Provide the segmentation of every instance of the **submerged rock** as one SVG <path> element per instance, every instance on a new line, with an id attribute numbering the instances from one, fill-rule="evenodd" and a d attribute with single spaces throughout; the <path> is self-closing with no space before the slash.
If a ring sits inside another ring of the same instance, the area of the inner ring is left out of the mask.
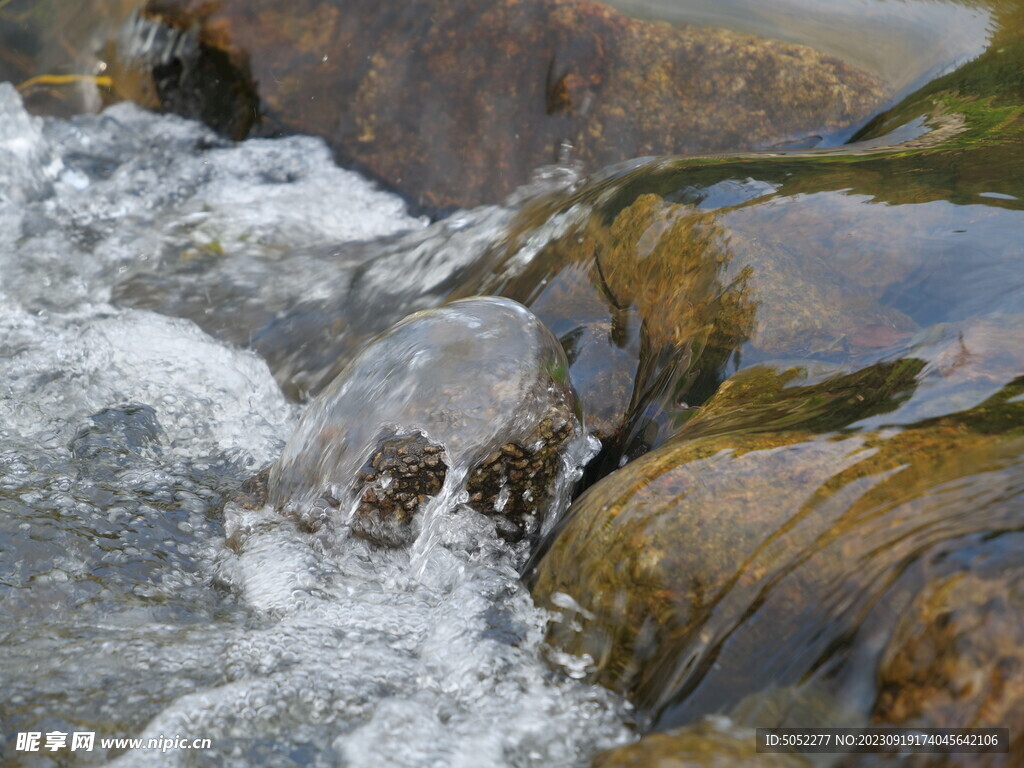
<path id="1" fill-rule="evenodd" d="M 771 240 L 772 224 L 758 219 L 764 230 L 755 236 L 750 205 L 726 213 L 704 210 L 693 189 L 689 201 L 675 202 L 660 193 L 634 195 L 626 183 L 620 198 L 611 196 L 592 208 L 580 201 L 579 214 L 524 267 L 520 254 L 536 231 L 530 222 L 538 211 L 525 210 L 494 270 L 461 289 L 467 293 L 496 293 L 525 303 L 558 335 L 567 351 L 572 379 L 596 434 L 606 442 L 605 471 L 658 446 L 680 429 L 734 367 L 748 357 L 845 361 L 905 345 L 918 326 L 906 314 L 879 301 L 886 284 L 865 287 L 816 249 L 802 245 L 797 231 L 792 241 L 785 241 L 786 223 Z M 895 283 L 906 276 L 899 272 L 890 278 Z"/>
<path id="2" fill-rule="evenodd" d="M 566 476 L 565 452 L 585 440 L 561 348 L 543 325 L 522 306 L 502 298 L 469 299 L 412 315 L 369 344 L 311 405 L 269 475 L 266 500 L 296 516 L 306 528 L 317 529 L 327 520 L 351 514 L 352 534 L 385 546 L 403 546 L 415 538 L 414 518 L 433 497 L 465 491 L 469 507 L 494 518 L 500 536 L 513 541 L 536 534 L 557 482 Z"/>
<path id="3" fill-rule="evenodd" d="M 1007 349 L 1018 346 L 1020 322 L 966 324 L 957 333 L 964 345 L 954 362 L 942 340 L 923 343 L 914 357 L 850 374 L 799 378 L 754 370 L 740 373 L 671 442 L 608 476 L 574 503 L 560 531 L 532 574 L 535 598 L 564 614 L 549 637 L 562 650 L 591 660 L 590 679 L 627 694 L 659 728 L 672 727 L 711 712 L 743 711 L 746 725 L 779 725 L 815 696 L 834 700 L 827 716 L 893 722 L 895 706 L 875 705 L 875 681 L 891 678 L 893 665 L 880 659 L 883 641 L 924 586 L 958 568 L 973 573 L 1000 552 L 1007 567 L 1022 567 L 1021 550 L 999 540 L 1020 527 L 1024 463 L 1024 380 L 1014 376 Z M 990 642 L 966 619 L 956 646 L 978 649 L 977 669 L 996 670 L 1018 634 L 1013 621 L 986 623 L 1000 637 Z M 981 688 L 963 691 L 962 710 L 986 708 L 991 695 Z M 797 685 L 784 706 L 771 691 Z M 901 423 L 911 413 L 920 419 L 901 431 L 885 425 Z M 931 708 L 924 689 L 915 694 L 922 713 Z M 997 709 L 1009 707 L 1017 694 L 999 694 Z M 985 348 L 985 338 L 1002 338 L 1001 351 Z M 870 429 L 839 433 L 859 423 Z"/>
<path id="4" fill-rule="evenodd" d="M 852 372 L 902 355 L 920 329 L 987 316 L 1019 315 L 1024 309 L 1024 277 L 1018 244 L 1023 223 L 1020 142 L 1024 130 L 1016 74 L 1024 54 L 1022 10 L 1011 3 L 993 9 L 999 24 L 988 52 L 914 94 L 863 133 L 871 144 L 847 147 L 843 152 L 791 153 L 725 158 L 659 158 L 607 170 L 562 198 L 536 201 L 519 214 L 497 267 L 470 290 L 506 295 L 527 304 L 567 346 L 573 380 L 602 437 L 613 436 L 617 445 L 602 465 L 605 472 L 665 441 L 685 424 L 730 373 L 750 364 L 785 360 L 832 364 Z M 702 351 L 699 322 L 684 327 L 694 340 L 686 345 L 662 347 L 648 343 L 691 295 L 693 318 L 717 293 L 694 291 L 690 282 L 663 311 L 653 297 L 667 294 L 674 281 L 684 280 L 687 264 L 719 262 L 713 285 L 736 300 L 737 333 L 719 337 L 734 344 Z M 615 258 L 633 265 L 628 275 L 646 291 L 623 293 L 598 274 Z M 665 249 L 660 261 L 675 269 L 647 270 L 652 247 Z M 554 238 L 540 238 L 559 217 L 570 221 Z M 690 219 L 692 230 L 682 234 L 680 222 Z"/>
<path id="5" fill-rule="evenodd" d="M 640 196 L 608 222 L 597 213 L 548 243 L 524 270 L 503 262 L 496 272 L 463 289 L 494 292 L 526 303 L 557 334 L 567 351 L 571 376 L 596 436 L 612 443 L 626 426 L 631 410 L 649 401 L 677 397 L 688 389 L 715 381 L 722 367 L 753 330 L 756 307 L 749 294 L 746 272 L 727 280 L 726 274 L 734 255 L 715 217 L 652 195 Z M 507 251 L 511 263 L 520 244 L 514 240 Z"/>
<path id="6" fill-rule="evenodd" d="M 639 156 L 749 149 L 845 131 L 868 119 L 886 100 L 885 88 L 870 74 L 806 47 L 726 31 L 637 20 L 591 0 L 398 2 L 305 0 L 286 9 L 272 2 L 152 0 L 121 42 L 120 53 L 127 70 L 142 68 L 153 75 L 147 92 L 138 84 L 126 94 L 205 121 L 241 138 L 261 120 L 258 130 L 311 133 L 325 137 L 341 157 L 425 205 L 437 208 L 495 202 L 526 181 L 534 168 L 554 161 L 563 142 L 572 142 L 576 156 L 593 169 Z"/>
<path id="7" fill-rule="evenodd" d="M 986 573 L 960 572 L 931 579 L 903 615 L 887 645 L 878 671 L 878 694 L 872 716 L 877 722 L 923 727 L 1004 727 L 1024 720 L 1024 563 L 996 555 L 994 561 L 981 566 Z M 1024 736 L 1011 727 L 1010 754 L 971 755 L 971 764 L 1010 765 L 1024 753 Z M 931 762 L 922 759 L 921 765 L 948 765 L 934 755 Z"/>

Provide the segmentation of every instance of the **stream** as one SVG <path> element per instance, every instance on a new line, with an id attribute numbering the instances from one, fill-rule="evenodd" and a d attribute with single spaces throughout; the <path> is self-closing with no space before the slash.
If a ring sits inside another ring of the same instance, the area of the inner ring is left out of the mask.
<path id="1" fill-rule="evenodd" d="M 650 732 L 699 726 L 740 742 L 758 725 L 936 723 L 928 704 L 890 705 L 895 687 L 915 688 L 886 664 L 931 630 L 932 598 L 976 578 L 978 596 L 1022 572 L 1024 317 L 1022 95 L 991 71 L 1019 54 L 1019 3 L 788 2 L 751 16 L 752 4 L 618 0 L 614 5 L 641 18 L 720 25 L 808 44 L 869 69 L 891 88 L 881 117 L 857 126 L 853 144 L 691 157 L 647 157 L 600 169 L 573 163 L 572 149 L 502 201 L 438 215 L 339 164 L 327 140 L 305 135 L 231 140 L 199 122 L 121 102 L 92 113 L 36 117 L 12 83 L 0 85 L 0 721 L 0 762 L 16 766 L 581 766 Z M 971 615 L 997 639 L 969 659 L 998 658 L 1007 685 L 984 688 L 1002 724 L 1017 728 L 1021 602 L 997 592 Z M 16 749 L 20 733 L 95 733 L 93 750 Z M 410 450 L 436 471 L 426 478 L 379 472 L 381 455 L 397 466 Z M 210 739 L 209 749 L 163 749 L 173 739 Z M 524 493 L 513 471 L 530 463 L 532 483 Z M 392 491 L 412 518 L 394 524 Z M 831 754 L 813 766 L 862 766 Z"/>

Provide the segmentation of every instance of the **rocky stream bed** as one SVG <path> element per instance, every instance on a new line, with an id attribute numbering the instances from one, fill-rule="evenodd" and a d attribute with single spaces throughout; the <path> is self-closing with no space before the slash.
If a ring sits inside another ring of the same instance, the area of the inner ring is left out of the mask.
<path id="1" fill-rule="evenodd" d="M 972 3 L 804 2 L 729 30 L 669 22 L 701 21 L 707 4 L 523 0 L 379 3 L 359 0 L 87 2 L 59 26 L 65 3 L 0 3 L 0 137 L 0 759 L 5 765 L 468 766 L 1018 766 L 1024 762 L 1024 4 L 1014 0 Z M 1009 752 L 910 756 L 755 754 L 756 726 L 1008 726 Z M 918 47 L 897 67 L 814 25 L 830 15 L 861 43 L 888 24 Z M 95 733 L 95 749 L 24 749 L 19 734 Z M 101 739 L 210 738 L 210 749 L 154 751 Z M 58 49 L 92 74 L 76 80 L 53 68 Z"/>

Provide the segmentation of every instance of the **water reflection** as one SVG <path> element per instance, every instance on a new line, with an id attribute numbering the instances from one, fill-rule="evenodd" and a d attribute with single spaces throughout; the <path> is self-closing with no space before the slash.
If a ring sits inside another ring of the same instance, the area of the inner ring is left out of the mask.
<path id="1" fill-rule="evenodd" d="M 658 160 L 604 179 L 572 200 L 610 221 L 644 195 L 699 202 L 701 190 L 716 190 L 714 212 L 733 256 L 727 270 L 745 270 L 757 320 L 749 338 L 718 374 L 725 379 L 708 398 L 665 417 L 639 440 L 654 450 L 606 477 L 580 498 L 534 571 L 534 594 L 562 611 L 550 637 L 564 650 L 593 658 L 592 678 L 629 693 L 659 730 L 693 722 L 708 713 L 726 713 L 744 725 L 862 724 L 997 725 L 1021 718 L 1020 528 L 1024 489 L 1023 336 L 1022 193 L 1019 4 L 998 7 L 1000 24 L 990 49 L 966 66 L 930 84 L 869 126 L 862 137 L 883 142 L 916 120 L 932 131 L 905 145 L 759 157 Z M 1019 739 L 994 765 L 1016 765 L 1024 746 Z"/>
<path id="2" fill-rule="evenodd" d="M 643 17 L 704 26 L 718 26 L 813 46 L 880 75 L 902 95 L 980 54 L 985 48 L 993 25 L 990 13 L 984 3 L 935 2 L 928 0 L 897 2 L 890 0 L 842 0 L 825 3 L 818 0 L 779 0 L 769 3 L 746 0 L 611 0 L 610 4 L 628 13 Z"/>
<path id="3" fill-rule="evenodd" d="M 903 71 L 910 84 L 935 62 L 975 57 L 866 126 L 856 146 L 729 157 L 656 158 L 534 188 L 513 201 L 426 227 L 371 190 L 345 200 L 321 145 L 303 140 L 227 145 L 196 127 L 120 107 L 102 117 L 35 125 L 4 90 L 5 126 L 34 150 L 18 164 L 6 156 L 2 238 L 6 286 L 25 304 L 4 313 L 7 451 L 3 454 L 5 655 L 0 670 L 12 695 L 3 712 L 14 726 L 71 729 L 93 716 L 109 734 L 209 725 L 247 762 L 281 762 L 265 741 L 289 740 L 293 762 L 355 758 L 426 763 L 481 753 L 491 762 L 579 762 L 590 747 L 623 739 L 619 714 L 607 694 L 554 677 L 537 661 L 544 618 L 517 584 L 520 554 L 494 539 L 478 517 L 456 504 L 422 550 L 381 554 L 367 543 L 301 532 L 271 509 L 254 511 L 254 533 L 237 554 L 224 551 L 218 503 L 252 466 L 271 460 L 290 429 L 292 413 L 256 357 L 214 342 L 186 323 L 100 303 L 107 300 L 189 317 L 223 340 L 260 350 L 296 398 L 316 389 L 396 315 L 482 290 L 521 299 L 557 334 L 592 421 L 610 439 L 595 481 L 535 564 L 534 593 L 567 615 L 551 632 L 556 663 L 633 695 L 650 727 L 667 728 L 716 711 L 748 724 L 903 722 L 956 725 L 1020 720 L 1022 440 L 1024 309 L 1021 4 L 987 5 L 998 25 L 990 49 L 974 57 L 988 13 L 971 6 L 908 4 L 903 10 L 964 31 Z M 370 232 L 327 215 L 336 209 L 384 212 Z M 306 190 L 294 204 L 259 206 L 281 190 Z M 380 233 L 385 239 L 336 247 L 322 243 Z M 299 212 L 278 230 L 264 220 L 284 209 Z"/>

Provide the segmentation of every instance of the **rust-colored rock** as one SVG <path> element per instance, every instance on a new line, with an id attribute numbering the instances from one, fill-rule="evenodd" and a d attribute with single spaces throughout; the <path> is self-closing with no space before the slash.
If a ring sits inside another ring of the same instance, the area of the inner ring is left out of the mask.
<path id="1" fill-rule="evenodd" d="M 638 156 L 744 150 L 843 130 L 866 120 L 886 100 L 885 88 L 870 75 L 806 47 L 723 31 L 632 19 L 592 0 L 472 0 L 380 2 L 368 0 L 305 0 L 285 6 L 266 0 L 150 0 L 142 20 L 119 46 L 125 63 L 152 70 L 160 104 L 240 135 L 261 119 L 260 132 L 303 132 L 324 136 L 342 158 L 407 194 L 416 202 L 435 208 L 496 201 L 527 180 L 535 167 L 555 161 L 564 142 L 572 142 L 574 156 L 593 169 Z M 154 48 L 138 45 L 153 34 L 152 23 L 164 27 Z M 253 114 L 253 97 L 258 98 L 260 115 Z M 168 25 L 182 34 L 167 34 Z"/>

